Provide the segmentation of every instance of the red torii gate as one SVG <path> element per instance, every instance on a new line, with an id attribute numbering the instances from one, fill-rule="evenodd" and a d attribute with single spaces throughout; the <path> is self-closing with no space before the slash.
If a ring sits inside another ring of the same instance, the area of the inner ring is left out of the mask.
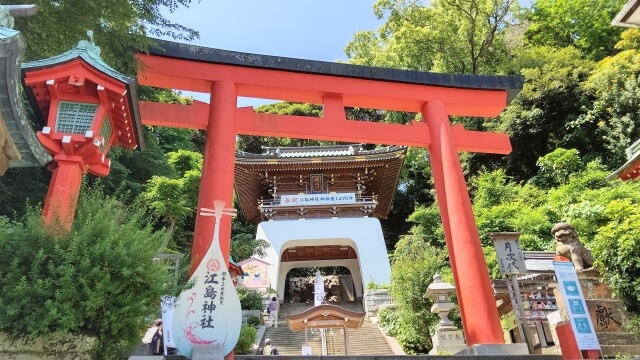
<path id="1" fill-rule="evenodd" d="M 450 124 L 449 115 L 495 117 L 522 88 L 523 80 L 520 76 L 482 76 L 439 74 L 378 68 L 240 53 L 158 40 L 159 47 L 137 57 L 142 66 L 138 78 L 141 85 L 208 93 L 212 94 L 210 104 L 195 101 L 193 106 L 140 102 L 140 111 L 143 124 L 151 125 L 203 129 L 207 132 L 198 208 L 211 206 L 214 200 L 232 201 L 234 178 L 235 144 L 237 134 L 285 137 L 425 147 L 429 151 L 436 191 L 457 292 L 467 344 L 500 344 L 504 341 L 488 273 L 458 153 L 462 151 L 509 154 L 511 147 L 508 135 L 470 131 Z M 250 108 L 237 108 L 237 96 L 323 104 L 323 118 L 281 115 L 257 114 Z M 420 112 L 424 121 L 412 121 L 410 125 L 375 123 L 346 120 L 344 106 L 413 112 Z M 197 266 L 210 245 L 213 232 L 213 219 L 197 216 L 192 255 L 192 270 Z M 228 258 L 230 242 L 231 220 L 226 216 L 220 224 L 221 247 L 224 258 Z"/>

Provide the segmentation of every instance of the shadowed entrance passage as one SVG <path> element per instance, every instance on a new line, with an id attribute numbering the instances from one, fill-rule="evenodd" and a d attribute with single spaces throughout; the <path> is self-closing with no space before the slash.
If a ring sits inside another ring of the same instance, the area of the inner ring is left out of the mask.
<path id="1" fill-rule="evenodd" d="M 499 344 L 504 342 L 485 261 L 458 155 L 459 150 L 507 155 L 512 149 L 507 135 L 464 130 L 461 126 L 452 126 L 448 116 L 496 117 L 522 88 L 523 78 L 519 76 L 486 76 L 441 74 L 378 68 L 250 54 L 193 46 L 158 40 L 159 47 L 152 49 L 150 54 L 138 54 L 142 69 L 138 77 L 140 84 L 173 89 L 211 93 L 211 105 L 199 102 L 189 106 L 140 102 L 140 109 L 144 124 L 205 129 L 207 134 L 198 208 L 210 207 L 214 200 L 232 201 L 234 178 L 235 140 L 237 134 L 286 137 L 377 144 L 414 146 L 428 148 L 439 207 L 459 301 L 467 344 Z M 323 117 L 319 119 L 297 116 L 257 114 L 250 108 L 237 109 L 237 96 L 323 104 Z M 408 125 L 346 120 L 344 106 L 422 113 L 422 121 L 413 121 Z M 192 257 L 192 270 L 200 262 L 210 244 L 214 227 L 214 219 L 197 216 Z M 230 218 L 223 218 L 220 227 L 220 245 L 224 258 L 228 257 L 231 226 Z"/>

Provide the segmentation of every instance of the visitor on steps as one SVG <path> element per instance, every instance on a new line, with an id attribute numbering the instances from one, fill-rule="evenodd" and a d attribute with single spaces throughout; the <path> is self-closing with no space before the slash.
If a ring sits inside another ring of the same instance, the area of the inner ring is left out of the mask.
<path id="1" fill-rule="evenodd" d="M 164 354 L 163 334 L 162 319 L 155 319 L 154 326 L 156 327 L 156 331 L 152 337 L 150 344 L 151 351 L 153 355 L 160 355 Z"/>
<path id="2" fill-rule="evenodd" d="M 276 347 L 274 346 L 272 346 L 271 341 L 268 337 L 266 340 L 265 338 L 265 345 L 263 349 L 263 355 L 279 355 L 279 353 Z"/>
<path id="3" fill-rule="evenodd" d="M 267 311 L 269 315 L 269 318 L 270 326 L 277 328 L 277 326 L 278 316 L 277 316 L 279 309 L 279 303 L 276 297 L 272 297 L 271 302 L 269 303 L 267 307 Z"/>

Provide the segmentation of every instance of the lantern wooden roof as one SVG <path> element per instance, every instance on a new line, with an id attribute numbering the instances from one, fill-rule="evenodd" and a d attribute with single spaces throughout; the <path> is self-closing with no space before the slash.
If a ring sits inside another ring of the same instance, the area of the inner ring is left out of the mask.
<path id="1" fill-rule="evenodd" d="M 335 305 L 320 305 L 311 308 L 301 313 L 297 314 L 287 315 L 286 318 L 288 326 L 292 331 L 303 331 L 307 329 L 349 328 L 356 329 L 361 327 L 366 313 L 364 312 L 356 312 L 350 311 Z"/>
<path id="2" fill-rule="evenodd" d="M 311 193 L 308 186 L 310 174 L 322 174 L 328 187 L 324 193 L 337 192 L 356 192 L 360 191 L 359 195 L 376 198 L 377 205 L 371 215 L 378 218 L 386 218 L 391 206 L 398 182 L 407 147 L 390 146 L 372 150 L 364 150 L 361 145 L 339 145 L 335 146 L 264 148 L 264 154 L 240 152 L 236 153 L 235 174 L 235 189 L 244 217 L 249 221 L 257 223 L 263 220 L 258 205 L 259 201 L 273 199 L 280 194 L 292 194 Z"/>
<path id="3" fill-rule="evenodd" d="M 47 126 L 49 115 L 51 99 L 57 97 L 73 98 L 80 102 L 100 97 L 100 101 L 110 104 L 108 114 L 116 134 L 111 145 L 124 147 L 132 149 L 144 149 L 144 143 L 137 96 L 137 79 L 120 73 L 105 63 L 100 56 L 100 49 L 93 41 L 91 32 L 89 32 L 90 41 L 82 40 L 71 50 L 53 57 L 22 64 L 23 84 L 32 107 L 41 126 Z"/>

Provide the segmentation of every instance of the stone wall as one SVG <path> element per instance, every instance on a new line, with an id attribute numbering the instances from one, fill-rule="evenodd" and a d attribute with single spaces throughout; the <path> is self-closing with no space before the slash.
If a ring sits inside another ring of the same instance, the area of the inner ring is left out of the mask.
<path id="1" fill-rule="evenodd" d="M 92 360 L 94 353 L 95 339 L 87 336 L 76 336 L 65 334 L 53 334 L 32 340 L 25 338 L 14 339 L 0 332 L 0 359 L 15 360 Z"/>
<path id="2" fill-rule="evenodd" d="M 378 311 L 381 305 L 386 304 L 392 303 L 391 297 L 387 289 L 376 289 L 374 290 L 365 290 L 363 298 L 363 305 L 364 309 L 368 316 L 377 316 Z"/>

